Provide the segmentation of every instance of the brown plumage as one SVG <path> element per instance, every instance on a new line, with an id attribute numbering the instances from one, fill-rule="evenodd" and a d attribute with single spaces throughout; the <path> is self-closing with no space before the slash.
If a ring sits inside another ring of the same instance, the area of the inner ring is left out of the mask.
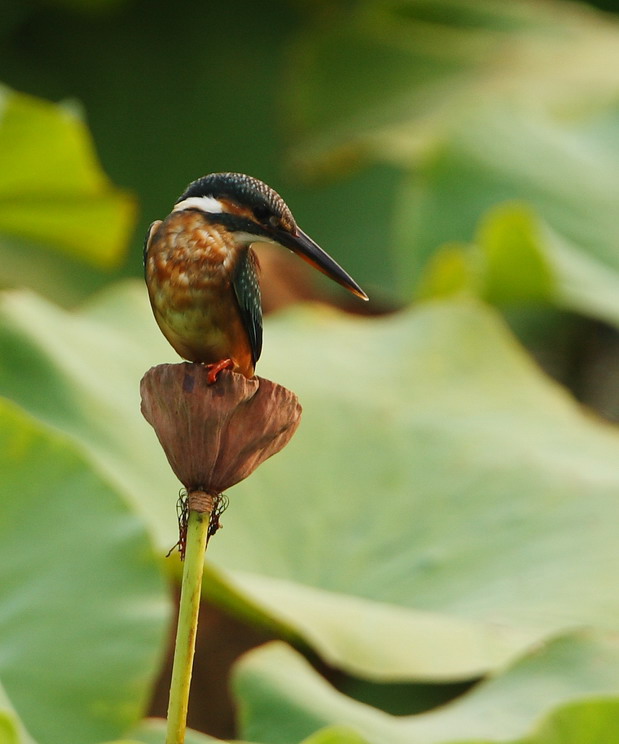
<path id="1" fill-rule="evenodd" d="M 257 258 L 249 246 L 236 246 L 231 233 L 215 228 L 198 210 L 171 212 L 165 220 L 153 223 L 147 240 L 145 270 L 149 297 L 155 318 L 163 334 L 180 356 L 190 361 L 213 364 L 225 359 L 232 359 L 233 369 L 248 377 L 253 377 L 255 365 L 248 335 L 242 319 L 231 278 L 237 269 L 239 261 L 248 260 L 257 271 Z"/>

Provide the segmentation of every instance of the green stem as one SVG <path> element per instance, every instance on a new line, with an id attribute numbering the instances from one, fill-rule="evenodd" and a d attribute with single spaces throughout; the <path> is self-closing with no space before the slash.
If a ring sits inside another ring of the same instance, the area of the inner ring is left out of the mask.
<path id="1" fill-rule="evenodd" d="M 190 510 L 188 518 L 185 555 L 173 665 L 169 699 L 166 744 L 183 744 L 185 740 L 187 711 L 196 637 L 204 561 L 208 532 L 210 513 Z"/>

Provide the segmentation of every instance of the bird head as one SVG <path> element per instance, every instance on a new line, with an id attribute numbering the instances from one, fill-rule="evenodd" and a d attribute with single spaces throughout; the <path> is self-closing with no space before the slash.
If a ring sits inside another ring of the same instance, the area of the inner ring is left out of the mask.
<path id="1" fill-rule="evenodd" d="M 191 183 L 175 203 L 174 211 L 195 210 L 202 212 L 211 224 L 216 224 L 227 230 L 238 245 L 249 245 L 256 242 L 266 242 L 282 246 L 289 249 L 336 282 L 363 300 L 369 299 L 366 294 L 347 272 L 299 228 L 290 210 L 280 195 L 262 181 L 243 174 L 233 173 L 215 173 L 203 177 Z"/>

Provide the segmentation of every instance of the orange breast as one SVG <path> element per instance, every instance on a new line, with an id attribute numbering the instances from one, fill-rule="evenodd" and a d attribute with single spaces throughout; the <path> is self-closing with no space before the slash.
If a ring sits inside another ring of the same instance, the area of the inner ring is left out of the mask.
<path id="1" fill-rule="evenodd" d="M 172 214 L 152 230 L 147 249 L 146 264 L 146 279 L 151 303 L 159 328 L 180 356 L 194 362 L 213 363 L 229 358 L 233 360 L 236 370 L 248 377 L 254 376 L 254 365 L 248 334 L 243 324 L 231 280 L 241 251 L 223 232 L 215 229 L 197 212 L 183 211 Z"/>

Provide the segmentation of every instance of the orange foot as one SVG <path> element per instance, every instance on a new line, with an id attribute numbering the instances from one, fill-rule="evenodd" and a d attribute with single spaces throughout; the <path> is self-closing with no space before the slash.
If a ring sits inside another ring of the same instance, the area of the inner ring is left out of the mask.
<path id="1" fill-rule="evenodd" d="M 207 381 L 208 384 L 211 385 L 215 383 L 220 372 L 225 369 L 233 369 L 235 365 L 232 359 L 226 358 L 218 362 L 205 365 L 208 370 Z"/>

